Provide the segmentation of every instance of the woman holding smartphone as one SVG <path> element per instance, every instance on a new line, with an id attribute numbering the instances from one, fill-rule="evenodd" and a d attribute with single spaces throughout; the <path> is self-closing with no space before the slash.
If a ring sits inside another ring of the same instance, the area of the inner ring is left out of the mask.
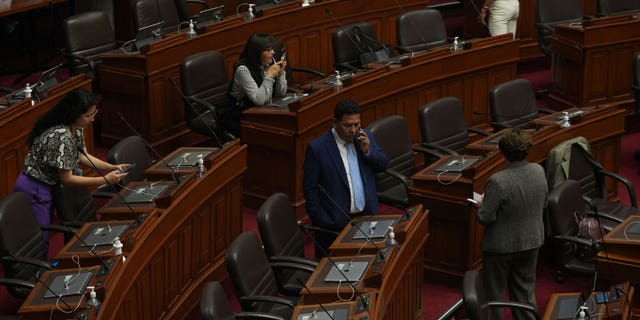
<path id="1" fill-rule="evenodd" d="M 285 72 L 286 60 L 277 58 L 274 49 L 278 44 L 278 40 L 270 35 L 255 33 L 246 42 L 244 50 L 239 59 L 234 65 L 233 79 L 229 89 L 230 102 L 225 110 L 224 119 L 226 129 L 236 136 L 240 137 L 240 122 L 242 111 L 250 107 L 268 105 L 273 97 L 278 97 L 286 95 L 287 83 Z M 279 56 L 284 57 L 283 52 Z"/>
<path id="2" fill-rule="evenodd" d="M 84 143 L 84 129 L 92 123 L 98 111 L 94 98 L 91 93 L 83 89 L 77 89 L 70 92 L 57 104 L 38 119 L 31 131 L 28 138 L 30 149 L 25 159 L 23 170 L 17 178 L 14 188 L 14 192 L 24 192 L 29 196 L 36 218 L 41 225 L 51 224 L 52 198 L 52 188 L 57 184 L 84 186 L 97 186 L 105 183 L 104 177 L 86 177 L 74 174 L 79 172 L 80 164 L 91 167 L 95 167 L 99 170 L 109 171 L 105 176 L 109 183 L 117 183 L 127 174 L 123 172 L 131 165 L 127 164 L 114 165 L 97 158 L 87 152 Z M 48 243 L 48 234 L 44 233 L 45 243 Z"/>

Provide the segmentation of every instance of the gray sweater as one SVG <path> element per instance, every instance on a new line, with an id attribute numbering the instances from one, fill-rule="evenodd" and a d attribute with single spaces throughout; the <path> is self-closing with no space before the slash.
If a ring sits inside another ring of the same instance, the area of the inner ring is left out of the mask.
<path id="1" fill-rule="evenodd" d="M 231 90 L 231 94 L 236 100 L 240 101 L 246 96 L 257 106 L 262 106 L 270 103 L 271 97 L 277 97 L 286 95 L 287 85 L 286 75 L 278 76 L 275 80 L 265 76 L 260 87 L 259 87 L 252 77 L 248 68 L 244 65 L 240 65 L 236 69 Z M 266 73 L 266 70 L 263 74 L 263 77 Z"/>

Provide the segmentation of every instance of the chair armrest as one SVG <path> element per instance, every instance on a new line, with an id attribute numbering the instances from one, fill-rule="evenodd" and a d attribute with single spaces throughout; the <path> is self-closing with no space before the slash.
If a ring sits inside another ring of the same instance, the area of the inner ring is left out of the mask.
<path id="1" fill-rule="evenodd" d="M 539 320 L 540 318 L 536 308 L 533 306 L 525 303 L 513 302 L 507 302 L 493 301 L 487 303 L 486 306 L 490 308 L 500 308 L 521 309 L 530 312 L 535 318 L 535 319 Z"/>
<path id="2" fill-rule="evenodd" d="M 314 272 L 315 271 L 315 267 L 310 266 L 306 264 L 303 264 L 291 262 L 270 262 L 270 266 L 275 269 L 286 269 L 297 270 L 307 272 L 310 274 Z"/>
<path id="3" fill-rule="evenodd" d="M 300 226 L 300 227 L 304 228 L 308 231 L 322 232 L 334 235 L 339 235 L 339 232 L 334 231 L 311 225 L 309 225 L 301 223 Z"/>
<path id="4" fill-rule="evenodd" d="M 457 152 L 447 147 L 438 145 L 436 144 L 428 143 L 424 143 L 423 141 L 422 146 L 422 147 L 430 149 L 434 149 L 449 155 L 459 155 Z"/>
<path id="5" fill-rule="evenodd" d="M 192 3 L 200 5 L 204 8 L 209 8 L 209 6 L 207 2 L 203 0 L 186 0 L 187 3 Z"/>
<path id="6" fill-rule="evenodd" d="M 218 119 L 217 120 L 217 115 L 215 112 L 215 106 L 208 102 L 202 99 L 195 97 L 189 97 L 188 100 L 193 103 L 199 104 L 205 107 L 214 114 L 214 117 L 216 117 L 216 122 Z"/>
<path id="7" fill-rule="evenodd" d="M 475 128 L 468 128 L 468 131 L 479 134 L 484 136 L 488 136 L 492 134 L 492 133 L 479 129 Z"/>
<path id="8" fill-rule="evenodd" d="M 240 302 L 241 301 L 252 302 L 262 302 L 276 304 L 284 305 L 290 307 L 292 310 L 295 306 L 295 305 L 292 300 L 283 297 L 273 296 L 246 296 L 244 297 L 239 297 Z"/>
<path id="9" fill-rule="evenodd" d="M 261 319 L 280 320 L 286 320 L 286 319 L 282 317 L 277 315 L 264 313 L 254 312 L 237 312 L 239 313 L 234 313 L 235 318 L 242 319 Z"/>
<path id="10" fill-rule="evenodd" d="M 18 279 L 8 278 L 0 278 L 0 285 L 4 285 L 10 287 L 21 287 L 33 289 L 35 285 L 32 283 L 28 281 Z"/>
<path id="11" fill-rule="evenodd" d="M 339 70 L 349 70 L 353 72 L 358 72 L 358 68 L 349 63 L 335 63 L 334 66 Z"/>
<path id="12" fill-rule="evenodd" d="M 312 267 L 317 267 L 318 263 L 319 262 L 308 259 L 300 257 L 292 256 L 273 256 L 269 257 L 270 262 L 276 263 L 279 262 L 289 262 L 294 263 L 311 266 Z"/>
<path id="13" fill-rule="evenodd" d="M 611 172 L 606 170 L 599 170 L 599 172 L 606 176 L 610 177 L 625 185 L 626 188 L 629 194 L 630 201 L 632 206 L 638 208 L 637 203 L 636 194 L 633 186 L 631 182 L 626 178 L 616 173 Z"/>
<path id="14" fill-rule="evenodd" d="M 78 229 L 67 226 L 57 225 L 42 225 L 40 226 L 41 230 L 59 232 L 65 233 L 71 235 L 78 233 Z"/>
<path id="15" fill-rule="evenodd" d="M 404 185 L 406 189 L 410 186 L 412 185 L 412 181 L 407 177 L 401 173 L 395 170 L 392 169 L 388 169 L 384 171 L 384 173 L 398 180 Z"/>
<path id="16" fill-rule="evenodd" d="M 311 74 L 316 75 L 323 78 L 326 77 L 326 74 L 320 71 L 314 69 L 302 67 L 291 67 L 291 71 L 298 72 L 308 73 Z"/>
<path id="17" fill-rule="evenodd" d="M 623 219 L 607 214 L 599 213 L 598 211 L 597 216 L 595 212 L 587 212 L 588 217 L 601 218 L 612 221 L 616 223 L 622 223 L 623 221 Z"/>
<path id="18" fill-rule="evenodd" d="M 599 250 L 599 244 L 590 240 L 574 236 L 564 235 L 557 235 L 553 237 L 555 238 L 554 239 L 563 241 L 568 242 L 572 242 L 574 243 L 593 247 Z"/>
<path id="19" fill-rule="evenodd" d="M 395 46 L 396 51 L 400 54 L 409 53 L 413 52 L 407 47 L 405 46 Z"/>
<path id="20" fill-rule="evenodd" d="M 21 257 L 5 256 L 0 259 L 5 263 L 11 263 L 9 264 L 20 263 L 27 264 L 31 265 L 49 270 L 53 269 L 52 265 L 47 262 L 41 260 L 25 257 Z"/>
<path id="21" fill-rule="evenodd" d="M 419 152 L 426 156 L 427 155 L 437 158 L 440 158 L 444 156 L 444 154 L 434 150 L 429 149 L 422 147 L 413 147 L 413 149 L 415 152 Z"/>
<path id="22" fill-rule="evenodd" d="M 92 78 L 97 80 L 99 78 L 99 74 L 97 70 L 96 69 L 95 62 L 90 60 L 87 58 L 83 56 L 66 52 L 64 49 L 60 51 L 63 55 L 69 59 L 76 59 L 88 65 L 92 74 Z"/>
<path id="23" fill-rule="evenodd" d="M 558 112 L 547 108 L 538 108 L 538 111 L 541 113 L 548 114 L 552 114 Z"/>

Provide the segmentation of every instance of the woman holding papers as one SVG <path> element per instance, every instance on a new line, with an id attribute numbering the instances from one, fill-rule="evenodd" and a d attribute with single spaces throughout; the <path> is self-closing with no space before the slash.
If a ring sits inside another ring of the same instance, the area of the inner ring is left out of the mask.
<path id="1" fill-rule="evenodd" d="M 31 131 L 28 138 L 30 149 L 25 159 L 23 170 L 17 178 L 14 188 L 14 192 L 24 192 L 29 196 L 38 222 L 42 225 L 50 224 L 52 207 L 52 189 L 54 185 L 61 183 L 65 185 L 96 186 L 105 183 L 105 179 L 101 177 L 85 177 L 73 174 L 80 171 L 79 163 L 100 170 L 110 171 L 105 176 L 109 183 L 117 183 L 127 174 L 123 172 L 130 164 L 112 165 L 87 153 L 84 143 L 84 129 L 92 123 L 98 111 L 93 96 L 87 91 L 83 89 L 77 89 L 70 92 L 57 104 L 38 119 Z M 49 241 L 45 233 L 45 243 Z"/>
<path id="2" fill-rule="evenodd" d="M 230 102 L 225 110 L 224 119 L 226 129 L 236 136 L 240 137 L 240 121 L 242 111 L 250 107 L 268 105 L 273 97 L 285 96 L 287 88 L 287 82 L 285 72 L 286 65 L 285 52 L 280 52 L 277 58 L 274 48 L 278 47 L 278 40 L 269 35 L 256 33 L 249 38 L 239 59 L 234 65 L 233 79 L 229 89 Z"/>

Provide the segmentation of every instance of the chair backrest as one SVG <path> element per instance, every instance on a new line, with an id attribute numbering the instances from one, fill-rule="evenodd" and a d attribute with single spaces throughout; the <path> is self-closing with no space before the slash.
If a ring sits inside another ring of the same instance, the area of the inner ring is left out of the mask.
<path id="1" fill-rule="evenodd" d="M 598 0 L 597 5 L 597 16 L 608 16 L 612 15 L 628 13 L 640 10 L 640 0 Z"/>
<path id="2" fill-rule="evenodd" d="M 455 151 L 461 155 L 469 142 L 468 129 L 465 120 L 463 107 L 461 102 L 458 98 L 452 97 L 445 97 L 433 101 L 421 107 L 419 111 L 419 121 L 421 137 L 423 143 L 435 144 L 446 147 Z"/>
<path id="3" fill-rule="evenodd" d="M 284 193 L 277 193 L 270 196 L 259 208 L 256 217 L 265 252 L 269 257 L 274 256 L 287 256 L 304 257 L 304 244 L 302 240 L 302 234 L 297 224 L 296 214 L 291 205 L 289 196 Z"/>
<path id="4" fill-rule="evenodd" d="M 261 246 L 257 236 L 254 232 L 246 231 L 238 235 L 228 247 L 225 259 L 230 276 L 234 285 L 235 291 L 243 310 L 248 311 L 270 312 L 270 304 L 243 301 L 241 297 L 254 296 L 273 296 L 278 295 L 276 280 L 266 255 Z"/>
<path id="5" fill-rule="evenodd" d="M 93 62 L 99 62 L 101 53 L 117 49 L 115 33 L 107 15 L 104 11 L 91 11 L 72 16 L 64 20 L 63 25 L 65 40 L 65 48 L 68 53 L 78 55 L 84 57 Z M 74 75 L 85 73 L 90 75 L 90 67 L 85 63 L 77 59 L 69 59 L 69 65 L 70 73 Z"/>
<path id="6" fill-rule="evenodd" d="M 358 43 L 354 33 L 354 28 L 359 28 L 362 34 L 372 39 L 378 40 L 374 25 L 368 22 L 359 22 L 340 27 L 332 33 L 332 42 L 334 62 L 335 65 L 338 70 L 346 70 L 340 65 L 347 64 L 357 67 L 361 67 L 360 58 L 361 53 L 367 51 Z"/>
<path id="7" fill-rule="evenodd" d="M 236 319 L 225 293 L 223 288 L 220 283 L 216 281 L 212 281 L 207 283 L 203 289 L 201 296 L 200 305 L 201 317 L 205 320 L 232 320 Z"/>
<path id="8" fill-rule="evenodd" d="M 374 137 L 376 142 L 385 153 L 389 160 L 388 168 L 399 172 L 408 177 L 411 177 L 415 171 L 415 160 L 413 154 L 413 146 L 406 118 L 399 115 L 392 115 L 383 118 L 372 123 L 367 127 Z M 398 180 L 384 173 L 378 173 L 376 176 L 376 187 L 378 193 L 383 193 L 387 190 L 399 184 Z"/>
<path id="9" fill-rule="evenodd" d="M 398 47 L 403 49 L 400 51 L 409 52 L 414 52 L 424 50 L 447 43 L 447 35 L 442 15 L 437 9 L 422 9 L 401 14 L 397 17 L 396 24 L 396 34 Z"/>
<path id="10" fill-rule="evenodd" d="M 214 108 L 217 119 L 221 119 L 223 111 L 228 103 L 228 99 L 227 92 L 229 84 L 229 79 L 227 73 L 223 54 L 217 51 L 205 51 L 190 56 L 186 58 L 181 62 L 180 69 L 180 76 L 181 86 L 184 93 L 188 98 L 195 98 L 203 100 L 211 104 Z M 202 121 L 202 115 L 204 115 L 209 111 L 206 107 L 199 104 L 192 104 L 196 109 L 195 111 L 185 100 L 184 107 L 185 121 L 188 127 L 199 133 L 207 135 L 212 135 L 206 132 L 209 128 L 202 128 L 197 124 Z M 221 126 L 212 115 L 208 115 L 211 119 L 206 120 L 210 127 L 214 129 L 220 138 L 223 138 L 221 130 Z"/>
<path id="11" fill-rule="evenodd" d="M 475 320 L 488 319 L 489 317 L 488 308 L 482 308 L 482 306 L 486 304 L 487 300 L 486 296 L 485 296 L 482 277 L 478 270 L 470 270 L 465 273 L 463 280 L 463 300 L 466 312 L 471 320 Z"/>
<path id="12" fill-rule="evenodd" d="M 633 66 L 633 71 L 632 69 L 633 77 L 633 85 L 632 89 L 634 93 L 635 97 L 635 101 L 637 105 L 640 105 L 640 52 L 636 52 L 634 55 L 632 66 Z"/>
<path id="13" fill-rule="evenodd" d="M 570 23 L 581 22 L 583 17 L 582 4 L 582 0 L 564 0 L 560 1 L 552 0 L 536 0 L 536 23 L 538 34 L 538 45 L 540 49 L 545 55 L 550 56 L 551 52 L 549 44 L 551 35 L 554 31 L 553 25 L 561 23 Z"/>
<path id="14" fill-rule="evenodd" d="M 574 180 L 566 180 L 550 192 L 548 200 L 547 211 L 551 229 L 551 236 L 562 235 L 575 236 L 578 232 L 578 226 L 574 217 L 574 213 L 578 213 L 582 217 L 585 213 L 585 205 L 579 183 Z M 553 243 L 553 253 L 554 259 L 559 266 L 563 266 L 576 256 L 575 243 L 564 241 L 558 241 Z"/>
<path id="15" fill-rule="evenodd" d="M 31 258 L 43 261 L 47 260 L 47 254 L 41 230 L 33 212 L 33 207 L 27 195 L 21 192 L 15 192 L 10 194 L 0 201 L 0 257 L 10 256 Z M 3 261 L 4 274 L 6 277 L 23 280 L 32 281 L 35 277 L 38 268 L 28 265 L 13 263 L 10 261 Z M 21 298 L 25 298 L 30 291 L 23 288 L 9 288 L 10 293 L 15 296 Z"/>
<path id="16" fill-rule="evenodd" d="M 598 199 L 607 199 L 607 194 L 605 181 L 603 176 L 599 175 L 598 171 L 604 169 L 591 155 L 588 150 L 586 150 L 578 143 L 573 143 L 571 146 L 571 154 L 570 158 L 568 179 L 576 180 L 579 184 L 583 194 L 589 198 Z"/>
<path id="17" fill-rule="evenodd" d="M 108 151 L 107 158 L 107 162 L 114 164 L 130 163 L 131 164 L 135 163 L 136 165 L 121 182 L 120 184 L 125 185 L 132 181 L 139 181 L 144 180 L 145 177 L 144 172 L 154 163 L 149 153 L 146 142 L 139 136 L 130 136 L 121 140 Z"/>
<path id="18" fill-rule="evenodd" d="M 517 127 L 526 125 L 528 121 L 538 116 L 538 109 L 536 103 L 535 93 L 529 80 L 520 78 L 504 82 L 493 87 L 489 93 L 491 116 L 493 122 L 499 124 L 499 127 Z"/>
<path id="19" fill-rule="evenodd" d="M 182 20 L 175 2 L 175 0 L 136 0 L 131 7 L 134 31 L 146 26 L 152 25 L 161 21 L 164 21 L 164 32 L 168 33 L 177 31 Z"/>

